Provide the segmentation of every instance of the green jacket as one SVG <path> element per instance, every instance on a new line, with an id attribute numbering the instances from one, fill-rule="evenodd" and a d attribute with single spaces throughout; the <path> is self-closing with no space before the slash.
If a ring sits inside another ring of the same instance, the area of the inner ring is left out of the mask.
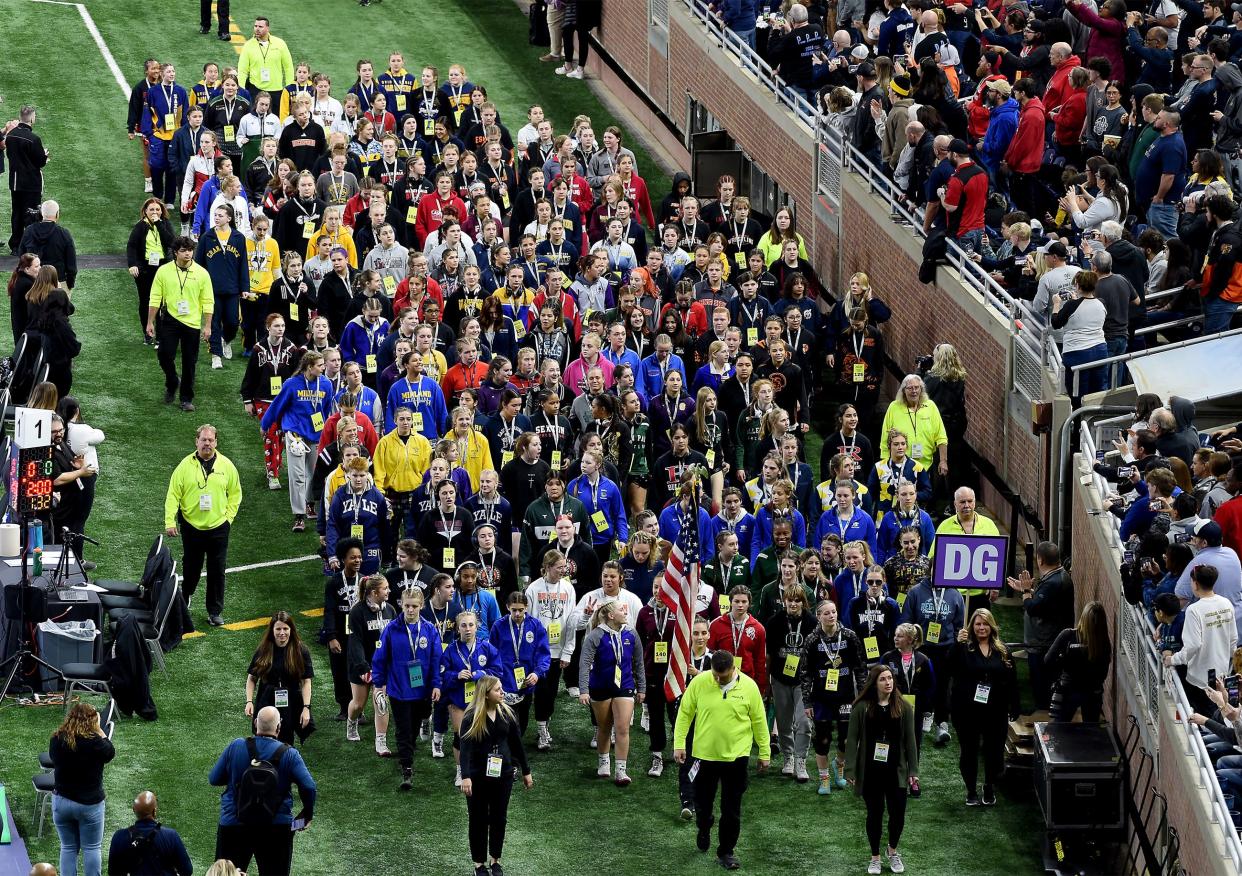
<path id="1" fill-rule="evenodd" d="M 198 530 L 212 530 L 225 523 L 233 523 L 243 497 L 237 470 L 231 461 L 218 452 L 215 457 L 211 473 L 206 476 L 196 453 L 191 453 L 180 462 L 171 477 L 165 504 L 165 528 L 173 528 L 177 523 L 178 514 L 188 524 Z"/>
<path id="2" fill-rule="evenodd" d="M 863 795 L 867 766 L 872 760 L 875 742 L 866 723 L 868 704 L 858 702 L 851 711 L 846 745 L 845 778 L 854 780 L 854 791 L 857 796 Z M 914 710 L 907 706 L 902 710 L 901 740 L 890 740 L 889 762 L 896 765 L 895 775 L 897 788 L 907 788 L 910 775 L 918 775 L 919 755 L 917 746 Z"/>
<path id="3" fill-rule="evenodd" d="M 690 756 L 697 759 L 715 762 L 726 762 L 749 756 L 753 747 L 758 747 L 760 761 L 769 761 L 771 756 L 770 735 L 764 703 L 756 681 L 736 670 L 735 681 L 723 697 L 711 670 L 693 677 L 682 698 L 674 731 L 674 748 L 684 750 L 690 728 L 694 725 L 694 741 Z"/>

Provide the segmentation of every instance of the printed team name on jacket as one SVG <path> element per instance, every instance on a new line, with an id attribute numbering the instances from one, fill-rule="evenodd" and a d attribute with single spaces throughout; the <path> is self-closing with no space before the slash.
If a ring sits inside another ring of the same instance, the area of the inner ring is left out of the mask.
<path id="1" fill-rule="evenodd" d="M 700 464 L 692 459 L 687 458 L 687 461 L 683 463 L 677 463 L 671 466 L 666 466 L 663 470 L 666 477 L 668 489 L 670 493 L 675 493 L 685 473 L 692 468 L 697 468 Z"/>
<path id="2" fill-rule="evenodd" d="M 401 390 L 399 393 L 399 406 L 408 406 L 416 408 L 431 404 L 432 397 L 432 393 L 430 389 L 415 389 L 411 388 L 411 390 Z"/>
<path id="3" fill-rule="evenodd" d="M 364 497 L 351 496 L 343 499 L 342 509 L 343 513 L 350 514 L 356 512 L 361 513 L 378 514 L 379 502 L 368 500 Z"/>
<path id="4" fill-rule="evenodd" d="M 217 235 L 212 234 L 213 240 L 206 251 L 205 255 L 205 259 L 210 259 L 219 255 L 226 253 L 238 258 L 244 258 L 246 254 L 233 245 L 228 241 L 220 241 Z"/>
<path id="5" fill-rule="evenodd" d="M 554 592 L 543 591 L 536 595 L 534 613 L 542 620 L 554 621 L 564 619 L 575 605 L 572 593 Z"/>

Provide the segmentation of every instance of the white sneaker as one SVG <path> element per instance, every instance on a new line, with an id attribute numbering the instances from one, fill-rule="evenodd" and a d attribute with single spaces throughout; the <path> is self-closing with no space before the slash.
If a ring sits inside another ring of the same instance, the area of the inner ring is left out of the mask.
<path id="1" fill-rule="evenodd" d="M 153 183 L 152 179 L 148 177 L 144 179 L 144 193 L 153 193 Z"/>
<path id="2" fill-rule="evenodd" d="M 221 357 L 216 355 L 212 355 L 211 360 L 211 368 L 214 370 L 219 370 L 223 368 L 223 363 Z"/>
<path id="3" fill-rule="evenodd" d="M 647 774 L 650 777 L 661 777 L 664 767 L 663 758 L 661 754 L 655 754 L 652 758 L 652 762 Z"/>
<path id="4" fill-rule="evenodd" d="M 429 731 L 429 721 L 422 721 L 419 728 L 418 738 L 420 741 L 424 741 L 428 739 Z"/>
<path id="5" fill-rule="evenodd" d="M 431 756 L 437 759 L 441 759 L 445 757 L 443 745 L 443 734 L 438 733 L 434 733 L 432 738 L 431 747 Z"/>
<path id="6" fill-rule="evenodd" d="M 880 859 L 871 859 L 868 864 L 867 873 L 871 876 L 877 876 L 882 873 L 882 863 Z"/>
<path id="7" fill-rule="evenodd" d="M 950 738 L 949 726 L 947 722 L 941 722 L 938 726 L 935 742 L 936 746 L 943 746 L 949 742 L 951 737 Z"/>
<path id="8" fill-rule="evenodd" d="M 554 71 L 556 75 L 566 75 L 570 73 L 572 68 L 567 64 L 563 64 L 557 67 Z M 149 187 L 147 191 L 150 191 Z M 148 183 L 149 186 L 149 180 Z"/>
<path id="9" fill-rule="evenodd" d="M 597 737 L 594 733 L 589 740 L 589 747 L 593 749 L 597 749 Z"/>
<path id="10" fill-rule="evenodd" d="M 577 686 L 567 688 L 567 695 L 571 698 L 576 699 L 580 697 L 580 690 Z"/>
<path id="11" fill-rule="evenodd" d="M 640 725 L 643 731 L 649 732 L 650 728 L 650 717 L 648 707 L 646 703 L 643 703 L 641 712 Z"/>
<path id="12" fill-rule="evenodd" d="M 360 742 L 359 721 L 358 719 L 347 719 L 347 728 L 346 739 L 350 742 Z"/>
<path id="13" fill-rule="evenodd" d="M 391 752 L 387 744 L 385 734 L 377 734 L 375 741 L 375 750 L 378 756 L 387 758 L 392 756 Z"/>
<path id="14" fill-rule="evenodd" d="M 269 475 L 267 481 L 269 490 L 276 491 L 281 490 L 281 484 L 279 478 L 275 476 Z"/>
<path id="15" fill-rule="evenodd" d="M 785 776 L 793 776 L 795 768 L 792 756 L 786 756 L 780 773 Z"/>
<path id="16" fill-rule="evenodd" d="M 794 775 L 797 782 L 804 783 L 810 780 L 805 761 L 799 761 L 794 764 Z"/>
<path id="17" fill-rule="evenodd" d="M 231 360 L 233 357 L 233 353 L 231 341 L 223 344 L 223 358 Z"/>
<path id="18" fill-rule="evenodd" d="M 580 80 L 584 79 L 584 70 L 581 66 L 574 69 L 565 75 L 569 78 Z"/>
<path id="19" fill-rule="evenodd" d="M 462 778 L 460 766 L 459 765 L 456 769 L 454 784 L 456 787 L 460 788 L 462 783 Z"/>
<path id="20" fill-rule="evenodd" d="M 900 874 L 905 872 L 904 864 L 899 853 L 895 851 L 889 855 L 889 863 L 891 871 L 896 874 Z"/>
<path id="21" fill-rule="evenodd" d="M 601 778 L 608 778 L 611 774 L 611 759 L 609 755 L 600 756 L 598 761 L 597 776 Z"/>
<path id="22" fill-rule="evenodd" d="M 631 784 L 631 780 L 625 768 L 618 766 L 614 779 L 614 783 L 619 787 L 625 787 Z"/>
<path id="23" fill-rule="evenodd" d="M 552 745 L 552 739 L 549 730 L 543 725 L 538 728 L 538 734 L 537 749 L 540 751 L 547 751 L 551 749 Z"/>

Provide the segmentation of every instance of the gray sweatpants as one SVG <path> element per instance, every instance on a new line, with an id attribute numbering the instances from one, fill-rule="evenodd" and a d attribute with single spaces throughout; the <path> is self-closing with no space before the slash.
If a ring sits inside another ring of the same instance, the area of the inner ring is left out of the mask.
<path id="1" fill-rule="evenodd" d="M 805 714 L 800 685 L 788 685 L 774 679 L 771 683 L 780 751 L 784 757 L 805 761 L 810 744 L 810 722 Z"/>

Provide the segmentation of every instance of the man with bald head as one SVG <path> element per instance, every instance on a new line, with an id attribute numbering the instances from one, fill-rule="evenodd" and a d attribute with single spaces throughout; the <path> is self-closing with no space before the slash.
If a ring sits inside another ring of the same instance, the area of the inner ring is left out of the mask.
<path id="1" fill-rule="evenodd" d="M 249 870 L 253 858 L 263 876 L 287 876 L 291 871 L 295 820 L 299 831 L 310 824 L 313 816 L 317 787 L 298 750 L 279 741 L 280 714 L 274 706 L 261 708 L 255 718 L 255 736 L 235 739 L 226 748 L 210 772 L 210 785 L 223 787 L 214 859 L 228 859 L 241 870 Z M 262 761 L 277 771 L 277 788 L 271 811 L 242 789 L 242 780 L 253 761 Z M 293 815 L 291 787 L 297 785 L 302 809 L 297 815 Z"/>
<path id="2" fill-rule="evenodd" d="M 183 841 L 175 830 L 164 826 L 157 819 L 157 801 L 154 792 L 142 791 L 134 801 L 132 807 L 136 819 L 133 826 L 116 831 L 111 840 L 108 858 L 108 876 L 190 876 L 193 872 L 193 866 Z"/>
<path id="3" fill-rule="evenodd" d="M 1053 69 L 1043 100 L 1045 110 L 1049 113 L 1061 106 L 1070 95 L 1072 90 L 1069 81 L 1070 71 L 1081 64 L 1068 42 L 1057 42 L 1050 47 L 1049 61 Z"/>

